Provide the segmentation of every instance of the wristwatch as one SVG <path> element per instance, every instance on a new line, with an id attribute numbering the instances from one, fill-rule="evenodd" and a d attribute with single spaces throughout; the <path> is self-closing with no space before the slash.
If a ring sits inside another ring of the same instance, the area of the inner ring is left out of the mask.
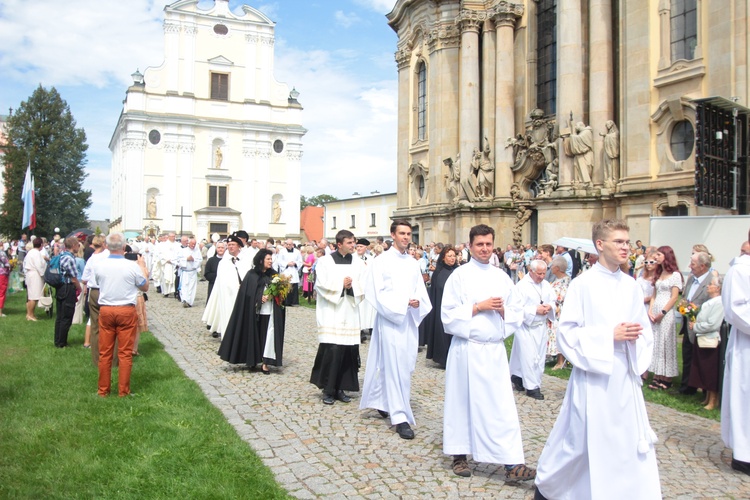
<path id="1" fill-rule="evenodd" d="M 662 315 L 664 315 L 664 317 L 667 313 L 667 311 L 665 310 L 661 310 Z"/>

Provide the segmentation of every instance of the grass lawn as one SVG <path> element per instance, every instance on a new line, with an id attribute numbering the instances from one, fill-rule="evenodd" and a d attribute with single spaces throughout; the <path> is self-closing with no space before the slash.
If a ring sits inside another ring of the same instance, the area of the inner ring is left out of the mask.
<path id="1" fill-rule="evenodd" d="M 134 396 L 99 398 L 96 393 L 98 372 L 91 362 L 90 351 L 83 348 L 84 325 L 73 325 L 69 338 L 70 348 L 56 349 L 53 345 L 54 319 L 47 318 L 41 309 L 37 309 L 38 323 L 25 321 L 25 295 L 21 292 L 8 297 L 4 311 L 7 317 L 0 319 L 0 479 L 0 498 L 286 498 L 287 494 L 275 481 L 272 473 L 226 421 L 221 412 L 208 401 L 195 383 L 187 378 L 150 333 L 142 335 L 139 349 L 141 356 L 135 359 L 131 382 Z M 116 395 L 116 370 L 114 370 L 114 390 Z"/>

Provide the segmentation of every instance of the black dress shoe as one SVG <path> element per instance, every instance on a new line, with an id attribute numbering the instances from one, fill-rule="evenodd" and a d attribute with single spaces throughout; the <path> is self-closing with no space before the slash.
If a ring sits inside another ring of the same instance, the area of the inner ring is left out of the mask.
<path id="1" fill-rule="evenodd" d="M 336 394 L 336 399 L 344 403 L 348 403 L 351 402 L 352 398 L 346 394 L 345 394 L 343 390 L 339 390 Z"/>
<path id="2" fill-rule="evenodd" d="M 323 403 L 327 405 L 333 405 L 335 402 L 334 397 L 329 395 L 325 395 L 324 400 L 323 398 Z"/>
<path id="3" fill-rule="evenodd" d="M 731 463 L 732 469 L 733 469 L 744 473 L 748 475 L 750 475 L 750 463 L 737 460 L 733 458 L 732 459 Z"/>
<path id="4" fill-rule="evenodd" d="M 697 393 L 697 389 L 692 387 L 681 387 L 678 391 L 680 394 L 685 395 L 693 395 Z"/>
<path id="5" fill-rule="evenodd" d="M 511 380 L 514 390 L 519 391 L 524 391 L 525 389 L 523 385 L 523 381 L 522 378 L 515 375 L 511 375 Z"/>
<path id="6" fill-rule="evenodd" d="M 161 288 L 162 287 L 158 286 L 156 288 L 157 293 L 161 293 Z"/>
<path id="7" fill-rule="evenodd" d="M 412 440 L 415 436 L 414 432 L 410 426 L 407 422 L 397 424 L 396 429 L 397 432 L 402 439 Z"/>
<path id="8" fill-rule="evenodd" d="M 526 395 L 534 399 L 539 400 L 544 400 L 544 396 L 541 392 L 539 388 L 535 389 L 526 391 Z"/>
<path id="9" fill-rule="evenodd" d="M 389 416 L 390 416 L 388 412 L 380 410 L 377 410 L 379 414 L 382 418 L 389 418 Z"/>
<path id="10" fill-rule="evenodd" d="M 212 335 L 213 338 L 219 338 L 219 333 L 217 332 L 213 332 Z"/>

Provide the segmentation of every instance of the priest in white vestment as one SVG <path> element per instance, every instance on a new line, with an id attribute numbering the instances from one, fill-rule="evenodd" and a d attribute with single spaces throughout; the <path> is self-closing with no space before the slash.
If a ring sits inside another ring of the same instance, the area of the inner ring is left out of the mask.
<path id="1" fill-rule="evenodd" d="M 642 393 L 640 376 L 650 365 L 653 349 L 653 332 L 643 304 L 643 293 L 639 284 L 619 268 L 627 262 L 629 250 L 629 228 L 623 220 L 603 220 L 594 225 L 592 238 L 599 254 L 599 261 L 587 272 L 571 281 L 561 313 L 557 338 L 559 350 L 573 366 L 560 413 L 539 459 L 536 479 L 537 499 L 571 500 L 600 499 L 645 500 L 661 498 L 659 474 L 654 445 L 656 437 L 650 426 Z"/>
<path id="2" fill-rule="evenodd" d="M 175 280 L 176 278 L 175 267 L 181 246 L 175 239 L 175 233 L 169 233 L 168 239 L 163 245 L 160 250 L 160 258 L 162 270 L 161 288 L 161 292 L 165 297 L 175 293 Z"/>
<path id="3" fill-rule="evenodd" d="M 721 433 L 725 446 L 732 449 L 732 468 L 736 470 L 750 475 L 750 255 L 743 255 L 735 258 L 724 280 L 722 294 L 722 300 L 726 321 L 732 326 L 727 345 L 721 409 Z"/>
<path id="4" fill-rule="evenodd" d="M 538 400 L 543 400 L 545 396 L 541 392 L 541 383 L 546 357 L 548 336 L 547 321 L 555 322 L 555 307 L 556 295 L 550 284 L 545 279 L 547 264 L 541 260 L 532 260 L 529 264 L 529 272 L 516 285 L 517 291 L 522 302 L 523 322 L 515 332 L 510 359 L 510 370 L 511 380 L 516 390 L 526 390 L 526 395 Z"/>
<path id="5" fill-rule="evenodd" d="M 363 344 L 371 334 L 374 324 L 375 316 L 376 312 L 373 306 L 366 300 L 362 300 L 359 305 L 359 310 L 360 326 L 361 332 L 360 336 Z M 370 244 L 369 240 L 363 238 L 356 241 L 356 252 L 355 259 L 360 259 L 366 266 L 373 257 L 366 252 Z"/>
<path id="6" fill-rule="evenodd" d="M 161 293 L 161 284 L 163 273 L 163 266 L 161 260 L 161 254 L 163 251 L 164 243 L 166 240 L 166 235 L 160 235 L 157 240 L 154 246 L 153 257 L 150 277 L 151 281 L 155 284 L 157 293 Z"/>
<path id="7" fill-rule="evenodd" d="M 303 266 L 303 260 L 300 251 L 294 245 L 292 239 L 287 239 L 284 244 L 277 254 L 274 262 L 274 266 L 279 273 L 290 277 L 290 281 L 292 288 L 285 300 L 285 305 L 290 306 L 299 305 L 299 291 L 300 271 Z"/>
<path id="8" fill-rule="evenodd" d="M 245 275 L 252 267 L 252 261 L 240 257 L 241 240 L 235 236 L 230 236 L 227 240 L 227 250 L 217 268 L 217 274 L 213 289 L 202 318 L 214 338 L 222 336 L 230 319 L 240 285 Z"/>
<path id="9" fill-rule="evenodd" d="M 443 452 L 453 456 L 453 470 L 457 475 L 467 477 L 471 475 L 466 455 L 470 454 L 475 461 L 506 465 L 506 477 L 523 480 L 534 479 L 534 470 L 525 466 L 520 426 L 509 375 L 507 356 L 504 341 L 522 322 L 523 312 L 518 292 L 506 273 L 489 263 L 494 247 L 494 229 L 482 224 L 472 228 L 469 235 L 471 260 L 454 271 L 446 281 L 442 298 L 441 318 L 446 332 L 453 336 L 446 361 L 443 436 Z"/>
<path id="10" fill-rule="evenodd" d="M 347 230 L 340 230 L 336 236 L 337 251 L 322 257 L 316 262 L 316 274 L 315 289 L 317 293 L 316 314 L 319 346 L 312 371 L 310 381 L 323 391 L 323 404 L 332 405 L 337 400 L 348 404 L 352 398 L 343 391 L 359 391 L 358 369 L 359 365 L 360 326 L 358 305 L 364 300 L 364 276 L 366 269 L 365 263 L 354 255 L 355 242 L 353 233 Z"/>
<path id="11" fill-rule="evenodd" d="M 194 302 L 198 279 L 198 271 L 200 270 L 202 261 L 203 260 L 201 250 L 197 247 L 195 238 L 189 238 L 187 247 L 181 249 L 178 259 L 178 264 L 181 270 L 180 295 L 181 300 L 184 307 L 192 307 Z"/>
<path id="12" fill-rule="evenodd" d="M 417 261 L 407 253 L 407 249 L 411 239 L 411 225 L 405 221 L 395 221 L 391 226 L 391 235 L 394 242 L 391 249 L 372 261 L 368 268 L 365 290 L 365 298 L 377 311 L 366 367 L 360 409 L 375 408 L 385 418 L 389 418 L 402 439 L 414 439 L 414 433 L 410 426 L 416 422 L 410 405 L 411 375 L 415 368 L 418 350 L 418 326 L 432 308 Z"/>

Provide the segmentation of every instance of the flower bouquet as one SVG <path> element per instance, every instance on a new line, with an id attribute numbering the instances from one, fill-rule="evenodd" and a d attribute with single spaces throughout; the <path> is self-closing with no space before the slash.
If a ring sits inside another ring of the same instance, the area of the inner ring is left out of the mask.
<path id="1" fill-rule="evenodd" d="M 700 307 L 691 302 L 684 299 L 678 304 L 678 309 L 679 313 L 687 318 L 689 322 L 695 322 L 697 315 L 700 311 Z"/>
<path id="2" fill-rule="evenodd" d="M 283 303 L 292 288 L 289 276 L 276 274 L 272 278 L 270 283 L 266 288 L 264 294 L 266 297 L 273 298 L 277 305 L 284 307 Z"/>

